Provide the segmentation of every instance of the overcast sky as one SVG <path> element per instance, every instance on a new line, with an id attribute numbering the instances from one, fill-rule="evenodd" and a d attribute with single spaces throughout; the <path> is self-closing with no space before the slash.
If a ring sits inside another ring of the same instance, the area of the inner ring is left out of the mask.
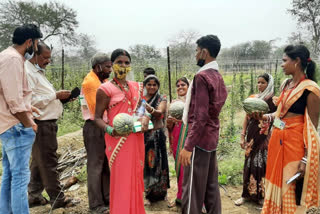
<path id="1" fill-rule="evenodd" d="M 85 33 L 93 36 L 99 50 L 109 52 L 117 48 L 127 48 L 132 45 L 137 44 L 143 44 L 154 45 L 158 48 L 164 48 L 168 45 L 168 41 L 176 35 L 182 30 L 193 30 L 199 32 L 200 35 L 213 34 L 218 35 L 221 41 L 223 47 L 229 47 L 238 43 L 254 40 L 271 40 L 277 38 L 281 38 L 277 44 L 284 44 L 288 36 L 296 30 L 296 22 L 286 10 L 290 7 L 291 0 L 156 0 L 89 0 L 58 0 L 77 12 L 79 24 L 78 32 Z M 39 2 L 43 2 L 46 0 L 35 0 Z"/>

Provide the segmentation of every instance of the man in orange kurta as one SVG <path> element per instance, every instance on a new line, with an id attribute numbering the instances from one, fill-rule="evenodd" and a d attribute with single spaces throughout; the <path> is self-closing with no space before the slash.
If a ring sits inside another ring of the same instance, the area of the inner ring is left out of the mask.
<path id="1" fill-rule="evenodd" d="M 107 213 L 109 205 L 109 195 L 110 173 L 107 158 L 105 154 L 105 147 L 104 132 L 97 127 L 94 122 L 94 118 L 96 102 L 96 93 L 101 84 L 107 80 L 111 72 L 112 63 L 109 57 L 105 54 L 101 53 L 96 53 L 91 60 L 92 69 L 84 79 L 82 86 L 81 107 L 85 123 L 83 129 L 84 142 L 87 153 L 87 173 L 89 208 L 91 211 L 95 211 L 99 213 Z"/>

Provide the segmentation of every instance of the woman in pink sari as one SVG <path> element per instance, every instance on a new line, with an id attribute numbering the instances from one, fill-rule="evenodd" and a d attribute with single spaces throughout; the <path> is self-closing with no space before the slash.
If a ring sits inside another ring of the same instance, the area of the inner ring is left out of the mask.
<path id="1" fill-rule="evenodd" d="M 167 126 L 169 134 L 170 151 L 171 151 L 175 159 L 175 167 L 177 179 L 177 183 L 178 189 L 177 196 L 175 202 L 169 204 L 169 208 L 174 206 L 174 204 L 179 205 L 181 205 L 182 193 L 183 172 L 183 168 L 179 162 L 178 161 L 179 153 L 183 147 L 184 141 L 187 131 L 187 126 L 184 126 L 182 122 L 174 118 L 169 116 L 167 120 Z M 186 94 L 188 90 L 189 84 L 189 83 L 186 77 L 182 77 L 176 81 L 176 88 L 178 97 L 177 99 L 172 101 L 172 103 L 176 101 L 181 101 L 185 102 Z"/>
<path id="2" fill-rule="evenodd" d="M 143 133 L 134 133 L 124 136 L 119 135 L 112 127 L 114 117 L 120 113 L 126 113 L 130 115 L 134 114 L 139 106 L 143 91 L 143 85 L 132 81 L 126 81 L 126 76 L 130 69 L 131 57 L 127 51 L 120 49 L 116 49 L 111 56 L 111 60 L 113 63 L 114 79 L 101 85 L 97 92 L 96 101 L 95 119 L 97 124 L 101 129 L 105 130 L 106 154 L 108 158 L 111 175 L 110 180 L 110 213 L 115 214 L 145 214 L 143 197 L 144 187 L 143 178 L 144 156 L 144 138 Z M 145 115 L 142 119 L 142 131 L 147 130 L 148 119 Z M 103 119 L 103 115 L 106 110 L 108 118 L 108 124 Z"/>

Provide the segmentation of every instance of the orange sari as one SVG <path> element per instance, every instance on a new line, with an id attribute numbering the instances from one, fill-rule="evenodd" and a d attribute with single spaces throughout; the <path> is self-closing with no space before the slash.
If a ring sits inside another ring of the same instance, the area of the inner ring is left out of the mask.
<path id="1" fill-rule="evenodd" d="M 144 137 L 143 133 L 132 133 L 127 137 L 112 137 L 105 133 L 106 150 L 106 154 L 108 158 L 111 175 L 110 178 L 110 214 L 145 214 L 143 196 L 144 189 L 143 176 L 144 161 L 145 157 L 144 144 Z M 108 110 L 107 111 L 109 124 L 113 125 L 113 120 L 116 115 L 120 113 L 126 113 L 130 115 L 134 114 L 136 110 L 143 91 L 143 86 L 136 82 L 128 81 L 129 88 L 128 97 L 126 97 L 122 91 L 110 82 L 102 84 L 100 88 L 111 98 Z"/>
<path id="2" fill-rule="evenodd" d="M 265 199 L 262 214 L 285 214 L 306 213 L 307 209 L 318 208 L 319 204 L 319 136 L 309 116 L 306 107 L 304 115 L 281 119 L 285 122 L 285 127 L 282 131 L 274 126 L 268 148 L 268 153 L 266 174 Z M 284 94 L 283 99 L 286 103 L 279 102 L 276 114 L 276 118 L 282 118 L 288 111 L 292 104 L 296 102 L 306 89 L 320 97 L 320 89 L 316 83 L 310 80 L 303 80 L 291 93 Z M 296 174 L 300 161 L 304 155 L 304 148 L 307 148 L 308 152 L 306 168 L 302 190 L 302 194 L 300 202 L 300 206 L 296 205 L 296 194 L 295 196 L 296 183 L 285 184 L 287 180 Z"/>

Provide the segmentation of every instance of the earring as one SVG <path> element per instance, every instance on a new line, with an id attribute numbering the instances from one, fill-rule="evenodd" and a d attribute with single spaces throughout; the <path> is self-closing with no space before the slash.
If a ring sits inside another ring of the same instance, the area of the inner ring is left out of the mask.
<path id="1" fill-rule="evenodd" d="M 297 62 L 295 65 L 295 69 L 297 66 Z"/>

